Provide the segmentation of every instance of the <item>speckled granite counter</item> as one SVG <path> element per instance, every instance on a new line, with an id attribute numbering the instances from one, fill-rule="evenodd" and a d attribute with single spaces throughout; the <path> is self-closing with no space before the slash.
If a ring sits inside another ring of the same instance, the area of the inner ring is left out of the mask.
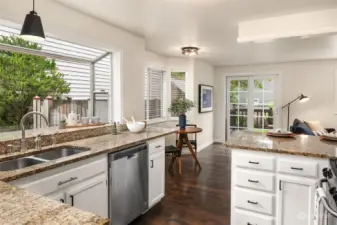
<path id="1" fill-rule="evenodd" d="M 105 154 L 117 151 L 156 138 L 165 136 L 169 134 L 174 133 L 175 129 L 167 128 L 148 128 L 146 131 L 138 134 L 128 132 L 115 136 L 111 135 L 107 135 L 86 139 L 60 144 L 60 146 L 67 145 L 81 146 L 91 148 L 91 150 L 74 155 L 58 159 L 13 171 L 4 172 L 0 172 L 0 224 L 88 224 L 108 224 L 109 220 L 95 215 L 52 200 L 41 196 L 30 193 L 25 190 L 10 185 L 5 182 L 11 181 L 61 166 L 92 157 L 101 154 Z M 30 150 L 23 153 L 16 153 L 0 155 L 0 161 L 4 161 L 24 156 L 32 155 L 41 152 L 41 151 Z M 45 147 L 42 151 L 46 149 Z"/>
<path id="2" fill-rule="evenodd" d="M 109 220 L 88 212 L 84 212 L 69 205 L 60 203 L 51 199 L 30 193 L 23 189 L 12 186 L 4 182 L 0 182 L 0 225 L 20 225 L 24 224 L 39 225 L 55 225 L 66 224 L 107 225 L 109 224 Z"/>
<path id="3" fill-rule="evenodd" d="M 319 137 L 303 135 L 297 135 L 296 138 L 281 138 L 269 137 L 264 133 L 250 132 L 236 132 L 232 134 L 230 139 L 224 143 L 225 146 L 230 148 L 243 149 L 257 151 L 262 151 L 267 152 L 288 154 L 295 155 L 300 155 L 313 157 L 326 158 L 332 158 L 337 157 L 337 142 L 321 141 Z"/>

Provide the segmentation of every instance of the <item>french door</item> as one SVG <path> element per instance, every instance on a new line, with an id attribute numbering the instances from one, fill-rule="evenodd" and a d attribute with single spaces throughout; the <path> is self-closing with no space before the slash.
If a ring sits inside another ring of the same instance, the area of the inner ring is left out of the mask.
<path id="1" fill-rule="evenodd" d="M 267 76 L 247 76 L 243 77 L 239 76 L 227 77 L 227 139 L 233 131 L 247 130 L 261 132 L 265 132 L 269 130 L 277 128 L 279 123 L 278 112 L 278 100 L 277 75 L 271 75 Z"/>

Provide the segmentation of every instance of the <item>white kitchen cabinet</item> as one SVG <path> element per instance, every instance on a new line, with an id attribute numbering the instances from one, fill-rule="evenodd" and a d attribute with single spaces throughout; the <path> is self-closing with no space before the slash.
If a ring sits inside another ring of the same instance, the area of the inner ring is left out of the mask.
<path id="1" fill-rule="evenodd" d="M 56 201 L 58 201 L 62 203 L 65 203 L 65 194 L 62 190 L 61 192 L 56 192 L 56 193 L 45 196 L 46 197 L 52 199 Z"/>
<path id="2" fill-rule="evenodd" d="M 65 191 L 66 203 L 70 205 L 79 209 L 93 213 L 104 217 L 108 217 L 108 201 L 107 186 L 106 177 L 104 173 L 93 178 L 86 180 L 75 185 Z"/>
<path id="3" fill-rule="evenodd" d="M 163 198 L 165 194 L 165 138 L 161 137 L 163 138 L 159 138 L 152 140 L 148 142 L 149 156 L 148 167 L 149 165 L 149 201 L 148 199 L 149 204 L 149 208 L 151 208 Z"/>
<path id="4" fill-rule="evenodd" d="M 154 154 L 149 157 L 149 208 L 156 204 L 158 202 L 164 197 L 165 185 L 165 153 L 163 152 L 161 153 Z"/>
<path id="5" fill-rule="evenodd" d="M 277 225 L 288 225 L 292 224 L 301 225 L 313 225 L 314 200 L 314 195 L 317 182 L 313 179 L 308 179 L 299 177 L 285 176 L 278 176 L 277 180 L 279 185 L 277 192 Z"/>

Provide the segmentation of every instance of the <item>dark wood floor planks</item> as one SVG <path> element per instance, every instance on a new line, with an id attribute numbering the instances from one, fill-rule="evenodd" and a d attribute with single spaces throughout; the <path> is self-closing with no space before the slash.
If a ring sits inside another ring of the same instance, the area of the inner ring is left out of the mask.
<path id="1" fill-rule="evenodd" d="M 179 175 L 176 168 L 173 174 L 167 171 L 166 174 L 166 185 L 165 198 L 157 205 L 144 215 L 134 221 L 131 225 L 230 225 L 230 198 L 231 176 L 231 158 L 230 151 L 219 145 L 213 145 L 198 153 L 198 158 L 202 167 L 201 171 L 195 170 L 195 166 L 191 156 L 182 156 L 182 170 L 183 174 Z"/>

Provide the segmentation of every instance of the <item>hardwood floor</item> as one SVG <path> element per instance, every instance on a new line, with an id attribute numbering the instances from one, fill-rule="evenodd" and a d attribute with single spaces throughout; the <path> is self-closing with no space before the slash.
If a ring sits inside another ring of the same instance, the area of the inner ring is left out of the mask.
<path id="1" fill-rule="evenodd" d="M 202 167 L 201 171 L 196 170 L 191 156 L 182 156 L 182 175 L 178 174 L 177 169 L 172 173 L 167 171 L 166 176 L 166 188 L 165 193 L 166 195 L 162 201 L 144 215 L 135 220 L 131 225 L 230 225 L 230 202 L 231 172 L 231 156 L 230 151 L 219 145 L 213 145 L 198 153 L 198 158 Z"/>

